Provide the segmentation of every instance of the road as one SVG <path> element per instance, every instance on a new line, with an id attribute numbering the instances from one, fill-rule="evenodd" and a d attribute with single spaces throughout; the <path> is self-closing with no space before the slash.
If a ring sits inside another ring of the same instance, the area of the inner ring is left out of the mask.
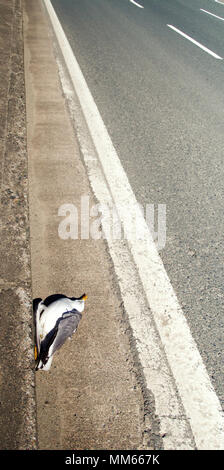
<path id="1" fill-rule="evenodd" d="M 172 25 L 220 57 L 224 56 L 224 6 L 211 0 L 189 1 L 142 0 L 138 2 L 143 8 L 127 0 L 66 1 L 52 0 L 53 5 L 90 89 L 136 197 L 141 204 L 166 204 L 167 218 L 166 244 L 160 255 L 220 401 L 224 406 L 223 335 L 223 205 L 224 176 L 223 172 L 224 63 L 168 26 Z"/>

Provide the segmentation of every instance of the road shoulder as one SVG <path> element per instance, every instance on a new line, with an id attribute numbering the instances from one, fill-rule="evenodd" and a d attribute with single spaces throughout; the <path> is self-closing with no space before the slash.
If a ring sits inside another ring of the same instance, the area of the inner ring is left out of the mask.
<path id="1" fill-rule="evenodd" d="M 61 292 L 70 295 L 80 295 L 85 291 L 88 295 L 87 307 L 77 333 L 72 340 L 67 342 L 55 357 L 50 372 L 37 372 L 37 409 L 39 449 L 132 449 L 143 448 L 143 441 L 145 426 L 145 407 L 141 387 L 136 376 L 136 365 L 131 351 L 126 321 L 123 316 L 120 294 L 114 278 L 112 265 L 103 240 L 61 240 L 58 235 L 58 227 L 60 220 L 57 209 L 63 204 L 75 204 L 80 215 L 80 206 L 82 195 L 89 196 L 90 207 L 96 203 L 92 194 L 61 89 L 48 22 L 40 1 L 25 0 L 25 57 L 28 124 L 28 140 L 32 273 L 33 296 L 44 297 L 52 293 Z"/>

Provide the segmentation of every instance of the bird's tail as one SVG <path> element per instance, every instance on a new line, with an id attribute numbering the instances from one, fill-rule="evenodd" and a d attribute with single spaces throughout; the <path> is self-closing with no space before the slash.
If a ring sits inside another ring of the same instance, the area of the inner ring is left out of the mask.
<path id="1" fill-rule="evenodd" d="M 39 361 L 36 367 L 36 370 L 41 370 L 48 371 L 50 368 L 52 363 L 53 357 L 52 355 L 47 361 L 45 364 L 43 363 L 41 359 Z"/>

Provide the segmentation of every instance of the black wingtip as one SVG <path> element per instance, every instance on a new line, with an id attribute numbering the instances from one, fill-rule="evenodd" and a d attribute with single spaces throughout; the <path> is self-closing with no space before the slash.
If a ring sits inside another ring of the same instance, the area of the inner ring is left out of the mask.
<path id="1" fill-rule="evenodd" d="M 33 312 L 36 313 L 39 303 L 42 301 L 42 298 L 36 298 L 34 299 L 33 300 Z"/>
<path id="2" fill-rule="evenodd" d="M 58 300 L 63 298 L 67 298 L 67 296 L 63 294 L 53 294 L 45 298 L 44 303 L 45 306 L 47 307 L 52 303 Z"/>

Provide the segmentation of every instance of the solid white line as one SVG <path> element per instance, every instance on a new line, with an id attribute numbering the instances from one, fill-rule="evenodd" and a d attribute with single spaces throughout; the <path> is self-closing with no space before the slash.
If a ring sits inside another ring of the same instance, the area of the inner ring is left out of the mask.
<path id="1" fill-rule="evenodd" d="M 218 59 L 222 60 L 222 57 L 221 57 L 203 45 L 186 34 L 184 33 L 180 30 L 172 25 L 168 24 L 167 25 L 167 26 L 182 36 L 190 41 L 194 44 L 196 45 L 203 50 L 215 58 Z"/>
<path id="2" fill-rule="evenodd" d="M 133 0 L 129 0 L 130 2 L 140 8 L 144 8 L 144 7 Z"/>
<path id="3" fill-rule="evenodd" d="M 201 8 L 200 10 L 203 11 L 203 12 L 208 14 L 214 17 L 223 21 L 224 21 L 224 18 L 221 17 L 216 15 Z"/>
<path id="4" fill-rule="evenodd" d="M 220 4 L 224 6 L 224 2 L 218 1 L 220 0 L 215 0 L 215 2 Z"/>
<path id="5" fill-rule="evenodd" d="M 139 280 L 137 270 L 128 247 L 124 240 L 114 240 L 110 236 L 107 240 L 109 251 L 114 267 L 119 286 L 125 312 L 128 317 L 142 369 L 146 385 L 154 397 L 156 415 L 160 417 L 160 433 L 163 437 L 163 449 L 194 450 L 195 446 L 192 433 L 182 405 L 162 346 L 157 333 L 152 316 L 149 312 L 149 307 Z M 57 58 L 60 78 L 62 86 L 67 102 L 72 120 L 87 170 L 89 181 L 95 197 L 100 204 L 105 204 L 109 207 L 113 207 L 114 202 L 106 181 L 98 156 L 81 110 L 77 96 L 74 91 L 74 85 L 70 82 L 65 69 L 59 58 Z M 104 225 L 102 219 L 102 229 Z"/>
<path id="6" fill-rule="evenodd" d="M 224 420 L 220 403 L 210 381 L 209 377 L 178 301 L 146 223 L 139 208 L 138 215 L 142 231 L 142 240 L 128 240 L 129 248 L 136 265 L 152 315 L 160 337 L 182 401 L 186 416 L 189 420 L 195 441 L 198 449 L 224 449 Z M 61 50 L 90 132 L 105 177 L 125 232 L 127 232 L 127 212 L 129 215 L 128 219 L 136 216 L 137 202 L 129 183 L 127 176 L 121 164 L 102 119 L 59 21 L 51 4 L 50 0 L 44 0 Z M 154 372 L 159 380 L 162 366 L 158 361 Z M 148 348 L 148 361 L 150 365 L 151 345 L 149 341 Z M 136 317 L 135 321 L 141 330 L 141 319 Z M 178 419 L 173 419 L 173 425 L 178 430 Z M 147 383 L 150 390 L 150 376 L 153 372 L 149 368 L 149 378 Z M 101 187 L 102 193 L 108 190 L 105 185 Z M 135 304 L 132 308 L 132 314 L 135 318 Z M 169 393 L 165 386 L 164 391 L 166 398 Z M 93 169 L 97 181 L 98 172 Z M 138 339 L 141 350 L 141 335 Z M 165 421 L 160 414 L 160 418 L 163 422 L 165 428 Z M 125 263 L 121 258 L 118 263 Z M 168 404 L 165 399 L 164 409 Z M 172 402 L 168 406 L 172 406 Z"/>

